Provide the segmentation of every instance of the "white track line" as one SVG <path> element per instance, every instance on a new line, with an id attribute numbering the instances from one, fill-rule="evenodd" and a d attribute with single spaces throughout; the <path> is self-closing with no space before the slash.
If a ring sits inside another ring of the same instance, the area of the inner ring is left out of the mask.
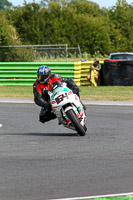
<path id="1" fill-rule="evenodd" d="M 82 100 L 85 105 L 110 105 L 108 106 L 112 105 L 115 106 L 113 105 L 120 106 L 133 106 L 133 101 L 129 102 L 131 101 L 128 102 L 124 101 L 126 102 L 122 101 L 99 101 L 101 100 L 96 101 L 92 101 Z M 0 97 L 0 103 L 34 103 L 34 102 L 33 98 L 15 98 L 11 97 L 13 98 L 8 97 L 4 98 Z"/>
<path id="2" fill-rule="evenodd" d="M 83 200 L 87 199 L 85 200 L 89 199 L 100 198 L 113 197 L 127 196 L 133 195 L 133 192 L 129 192 L 131 193 L 125 193 L 115 194 L 111 194 L 103 195 L 95 196 L 81 197 L 69 198 L 55 199 L 49 199 L 52 200 Z"/>
<path id="3" fill-rule="evenodd" d="M 30 98 L 10 98 L 6 97 L 8 98 L 0 98 L 0 103 L 34 103 L 34 100 Z"/>

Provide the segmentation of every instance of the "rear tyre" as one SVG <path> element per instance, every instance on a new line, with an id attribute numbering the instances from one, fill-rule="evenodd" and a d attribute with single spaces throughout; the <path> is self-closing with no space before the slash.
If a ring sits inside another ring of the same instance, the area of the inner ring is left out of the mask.
<path id="1" fill-rule="evenodd" d="M 66 114 L 69 119 L 75 128 L 77 132 L 80 136 L 84 136 L 86 131 L 85 131 L 84 127 L 80 124 L 80 122 L 75 113 L 72 109 L 71 109 L 67 111 Z"/>

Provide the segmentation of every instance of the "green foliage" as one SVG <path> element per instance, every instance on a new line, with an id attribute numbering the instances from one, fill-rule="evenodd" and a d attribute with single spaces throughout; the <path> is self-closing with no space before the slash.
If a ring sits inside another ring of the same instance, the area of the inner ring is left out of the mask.
<path id="1" fill-rule="evenodd" d="M 115 44 L 113 44 L 114 48 L 116 45 L 116 49 L 121 49 L 121 51 L 133 51 L 133 7 L 132 5 L 128 5 L 125 0 L 118 0 L 116 4 L 116 6 L 112 7 L 112 8 L 109 12 L 110 19 L 113 23 L 117 33 L 116 36 Z"/>
<path id="2" fill-rule="evenodd" d="M 109 9 L 101 8 L 97 4 L 87 0 L 42 0 L 40 4 L 34 3 L 26 3 L 26 0 L 23 6 L 14 7 L 9 9 L 7 13 L 1 13 L 3 16 L 8 18 L 8 26 L 3 33 L 10 32 L 10 26 L 15 27 L 23 44 L 65 44 L 67 43 L 69 47 L 76 47 L 79 45 L 83 54 L 91 55 L 91 56 L 99 54 L 101 57 L 107 55 L 111 52 L 124 51 L 133 51 L 133 6 L 128 4 L 127 4 L 126 0 L 117 0 L 117 4 Z M 11 39 L 8 33 L 6 40 L 9 42 L 4 42 L 1 29 L 0 36 L 0 41 L 2 41 L 2 45 L 7 44 L 14 44 L 14 41 L 10 42 Z"/>
<path id="3" fill-rule="evenodd" d="M 11 21 L 8 20 L 7 17 L 6 13 L 4 11 L 0 11 L 0 45 L 1 46 L 0 51 L 0 61 L 7 61 L 5 62 L 12 61 L 33 61 L 33 54 L 31 49 L 13 48 L 2 48 L 2 46 L 9 46 L 20 45 L 22 44 L 15 27 L 12 25 Z"/>
<path id="4" fill-rule="evenodd" d="M 1 46 L 6 45 L 11 45 L 16 44 L 20 42 L 18 37 L 17 34 L 15 27 L 13 27 L 7 18 L 6 13 L 2 11 L 0 11 L 0 17 L 1 15 L 0 20 L 0 44 Z"/>
<path id="5" fill-rule="evenodd" d="M 0 10 L 6 10 L 8 8 L 6 7 L 11 7 L 12 5 L 13 4 L 6 0 L 0 0 Z"/>
<path id="6" fill-rule="evenodd" d="M 39 25 L 40 11 L 39 12 L 40 6 L 38 4 L 34 3 L 30 4 L 25 4 L 25 6 L 21 7 L 16 7 L 12 10 L 9 11 L 8 15 L 9 19 L 13 20 L 15 28 L 16 27 L 24 43 L 28 43 L 35 44 L 40 43 L 40 29 Z"/>
<path id="7" fill-rule="evenodd" d="M 21 43 L 16 31 L 15 27 L 11 24 L 7 18 L 6 13 L 4 11 L 0 11 L 0 17 L 1 15 L 0 20 L 0 46 L 6 46 L 19 44 Z M 7 53 L 6 49 L 0 48 L 0 60 L 3 61 L 9 61 L 9 54 L 10 54 L 12 50 L 10 49 L 9 48 Z M 14 54 L 16 53 L 15 51 Z"/>

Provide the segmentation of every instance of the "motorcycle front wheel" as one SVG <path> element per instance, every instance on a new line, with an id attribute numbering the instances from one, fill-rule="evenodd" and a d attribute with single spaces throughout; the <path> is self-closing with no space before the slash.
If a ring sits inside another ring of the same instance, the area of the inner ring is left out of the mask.
<path id="1" fill-rule="evenodd" d="M 84 127 L 80 124 L 80 121 L 77 117 L 75 113 L 72 109 L 71 109 L 67 111 L 66 114 L 69 119 L 75 128 L 77 132 L 80 136 L 84 136 L 86 131 L 85 131 Z"/>

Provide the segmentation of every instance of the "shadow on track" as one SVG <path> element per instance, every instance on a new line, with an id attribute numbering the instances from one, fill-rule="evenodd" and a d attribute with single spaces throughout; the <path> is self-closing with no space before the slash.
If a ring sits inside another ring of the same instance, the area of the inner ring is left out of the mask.
<path id="1" fill-rule="evenodd" d="M 77 133 L 30 133 L 27 135 L 38 136 L 78 136 Z"/>
<path id="2" fill-rule="evenodd" d="M 10 133 L 0 134 L 3 135 L 13 135 L 20 136 L 18 135 L 29 136 L 69 136 L 67 137 L 71 136 L 75 137 L 76 136 L 80 136 L 76 133 L 38 133 L 34 132 L 36 133 Z"/>

